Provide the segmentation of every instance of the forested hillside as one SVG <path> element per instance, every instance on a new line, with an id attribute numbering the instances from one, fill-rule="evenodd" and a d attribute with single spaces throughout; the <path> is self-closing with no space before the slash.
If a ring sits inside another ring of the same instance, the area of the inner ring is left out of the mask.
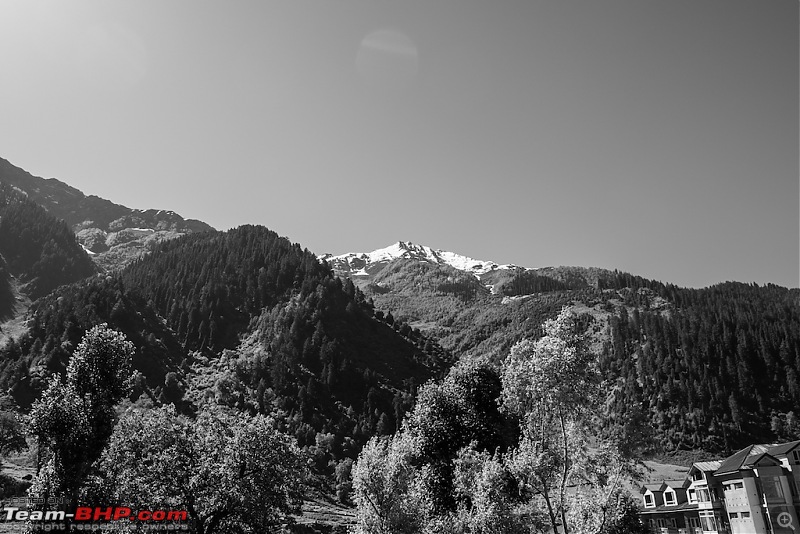
<path id="1" fill-rule="evenodd" d="M 15 299 L 11 285 L 11 275 L 3 258 L 0 254 L 0 321 L 10 318 L 13 314 L 15 307 Z"/>
<path id="2" fill-rule="evenodd" d="M 401 415 L 410 405 L 416 386 L 447 367 L 451 357 L 436 344 L 403 324 L 374 313 L 373 306 L 351 282 L 334 277 L 310 252 L 262 227 L 244 226 L 222 234 L 199 234 L 160 244 L 149 256 L 131 265 L 120 274 L 121 282 L 152 303 L 187 351 L 213 352 L 236 348 L 243 338 L 224 397 L 232 405 L 269 412 L 276 408 L 285 412 L 302 444 L 313 443 L 318 432 L 364 439 L 370 435 L 394 431 Z"/>
<path id="3" fill-rule="evenodd" d="M 796 416 L 800 399 L 800 291 L 777 287 L 727 283 L 703 289 L 685 289 L 622 272 L 574 267 L 491 272 L 482 277 L 494 294 L 458 274 L 450 267 L 409 261 L 395 261 L 373 276 L 365 290 L 380 308 L 389 309 L 398 317 L 422 328 L 462 358 L 494 361 L 498 366 L 515 342 L 540 335 L 538 324 L 556 315 L 563 305 L 580 312 L 593 335 L 595 350 L 602 351 L 601 370 L 619 384 L 608 394 L 619 422 L 634 421 L 653 427 L 654 446 L 668 451 L 687 450 L 728 451 L 752 442 L 796 437 L 800 431 Z M 458 282 L 459 292 L 446 292 L 445 278 Z"/>
<path id="4" fill-rule="evenodd" d="M 663 288 L 660 292 L 672 305 L 669 314 L 651 310 L 639 300 L 637 292 L 631 292 L 611 324 L 611 342 L 601 362 L 604 371 L 624 381 L 624 394 L 615 400 L 616 410 L 622 414 L 639 405 L 644 408 L 657 434 L 668 449 L 732 450 L 754 441 L 795 438 L 800 427 L 785 424 L 788 413 L 797 411 L 800 406 L 800 291 L 773 286 L 762 287 L 737 283 L 726 283 L 702 289 Z"/>
<path id="5" fill-rule="evenodd" d="M 47 294 L 58 286 L 79 280 L 94 273 L 95 268 L 91 260 L 79 244 L 75 236 L 64 222 L 52 216 L 40 206 L 6 184 L 0 182 L 0 253 L 5 261 L 4 275 L 0 272 L 0 299 L 9 293 L 9 274 L 17 276 L 25 285 L 24 289 L 31 298 L 35 299 Z"/>
<path id="6" fill-rule="evenodd" d="M 350 281 L 335 277 L 314 255 L 263 227 L 245 226 L 226 232 L 197 233 L 156 245 L 151 252 L 115 275 L 101 275 L 61 288 L 34 303 L 26 334 L 0 348 L 0 388 L 9 390 L 22 406 L 28 406 L 45 387 L 49 373 L 63 373 L 80 338 L 94 325 L 104 323 L 122 332 L 137 346 L 132 365 L 137 374 L 131 401 L 174 405 L 188 415 L 208 404 L 227 406 L 244 412 L 270 414 L 312 454 L 320 471 L 329 473 L 346 458 L 354 458 L 363 443 L 372 435 L 395 432 L 419 385 L 447 371 L 454 358 L 421 332 L 380 312 Z"/>
<path id="7" fill-rule="evenodd" d="M 287 300 L 293 291 L 311 292 L 321 280 L 331 275 L 316 260 L 314 255 L 263 227 L 245 226 L 223 233 L 205 233 L 189 235 L 181 239 L 163 242 L 154 247 L 152 254 L 132 264 L 120 274 L 120 280 L 152 303 L 189 350 L 232 348 L 238 343 L 238 337 L 248 325 L 251 317 L 260 315 L 262 308 Z"/>
<path id="8" fill-rule="evenodd" d="M 144 376 L 152 389 L 164 383 L 167 372 L 176 370 L 187 353 L 148 303 L 134 292 L 126 291 L 118 279 L 108 276 L 97 276 L 64 287 L 34 303 L 29 313 L 28 332 L 18 339 L 10 339 L 0 350 L 0 388 L 10 392 L 21 406 L 28 406 L 41 392 L 50 374 L 64 372 L 73 351 L 86 331 L 98 324 L 107 323 L 125 334 L 137 348 L 132 366 Z M 136 392 L 143 394 L 145 383 L 140 381 Z"/>
<path id="9" fill-rule="evenodd" d="M 413 260 L 398 260 L 389 264 L 362 286 L 366 294 L 373 299 L 377 308 L 388 311 L 398 318 L 435 337 L 444 348 L 461 356 L 488 358 L 499 364 L 513 344 L 523 338 L 535 335 L 543 321 L 554 316 L 565 306 L 580 298 L 584 288 L 556 290 L 538 294 L 532 298 L 501 299 L 507 284 L 514 283 L 514 271 L 491 272 L 478 279 L 472 275 L 446 265 L 426 263 Z M 563 285 L 551 280 L 554 287 Z"/>

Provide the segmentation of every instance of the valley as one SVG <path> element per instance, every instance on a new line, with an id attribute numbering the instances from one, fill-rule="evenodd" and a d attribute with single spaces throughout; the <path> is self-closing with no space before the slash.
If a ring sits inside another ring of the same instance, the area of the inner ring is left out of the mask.
<path id="1" fill-rule="evenodd" d="M 457 510 L 454 490 L 425 477 L 453 475 L 457 466 L 514 472 L 507 459 L 522 446 L 524 412 L 511 419 L 498 405 L 511 356 L 545 337 L 548 322 L 567 314 L 596 374 L 597 404 L 592 407 L 591 440 L 614 444 L 629 458 L 659 458 L 654 477 L 674 470 L 664 459 L 731 452 L 745 444 L 794 438 L 800 434 L 796 413 L 800 397 L 800 290 L 729 282 L 692 290 L 622 272 L 589 267 L 520 266 L 473 258 L 404 241 L 370 252 L 320 256 L 262 226 L 246 225 L 223 232 L 164 210 L 133 210 L 81 192 L 56 180 L 42 180 L 0 159 L 0 382 L 6 410 L 27 417 L 39 408 L 55 377 L 65 377 L 86 333 L 104 323 L 134 344 L 129 387 L 114 409 L 116 416 L 160 410 L 186 425 L 186 432 L 206 432 L 190 426 L 210 414 L 239 417 L 253 425 L 265 424 L 295 445 L 307 464 L 309 489 L 302 513 L 293 510 L 298 524 L 328 532 L 364 519 L 352 509 L 363 491 L 365 453 L 408 471 L 441 494 L 436 514 Z M 464 491 L 475 491 L 475 471 L 463 472 Z M 428 444 L 421 449 L 404 449 L 410 436 Z M 454 437 L 451 444 L 440 442 L 441 432 Z"/>

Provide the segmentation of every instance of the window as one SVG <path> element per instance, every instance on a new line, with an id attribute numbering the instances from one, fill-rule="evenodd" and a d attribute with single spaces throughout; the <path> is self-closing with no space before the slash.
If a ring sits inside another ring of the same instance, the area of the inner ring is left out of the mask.
<path id="1" fill-rule="evenodd" d="M 665 519 L 658 519 L 657 522 L 659 528 L 664 528 L 667 526 L 666 521 Z"/>
<path id="2" fill-rule="evenodd" d="M 767 500 L 784 500 L 784 495 L 781 483 L 779 477 L 773 476 L 766 476 L 760 478 L 763 493 Z"/>
<path id="3" fill-rule="evenodd" d="M 697 489 L 697 493 L 698 501 L 701 502 L 708 502 L 712 499 L 710 499 L 710 495 L 707 488 L 703 487 Z"/>
<path id="4" fill-rule="evenodd" d="M 701 512 L 700 521 L 702 530 L 706 531 L 717 532 L 717 527 L 716 522 L 712 512 Z"/>
<path id="5" fill-rule="evenodd" d="M 793 477 L 789 477 L 788 479 L 792 496 L 795 497 L 798 495 L 796 482 L 795 481 Z"/>
<path id="6" fill-rule="evenodd" d="M 749 518 L 750 516 L 750 512 L 742 512 L 741 515 L 742 518 Z"/>
<path id="7" fill-rule="evenodd" d="M 743 483 L 739 482 L 735 483 L 733 485 L 734 490 L 735 489 L 742 489 L 743 487 Z"/>
<path id="8" fill-rule="evenodd" d="M 692 478 L 693 480 L 698 481 L 703 480 L 703 474 L 701 471 L 697 471 L 693 473 Z"/>
<path id="9" fill-rule="evenodd" d="M 699 517 L 690 517 L 689 520 L 689 526 L 692 528 L 699 528 L 700 526 L 700 521 Z"/>
<path id="10" fill-rule="evenodd" d="M 644 494 L 645 506 L 647 507 L 651 507 L 655 506 L 653 495 L 649 493 Z"/>
<path id="11" fill-rule="evenodd" d="M 671 490 L 668 490 L 664 492 L 665 505 L 669 506 L 673 506 L 677 504 L 675 492 Z"/>
<path id="12" fill-rule="evenodd" d="M 731 519 L 737 519 L 738 517 L 738 513 L 736 512 L 730 512 L 729 516 L 730 516 Z"/>
<path id="13" fill-rule="evenodd" d="M 693 503 L 697 501 L 697 499 L 696 490 L 692 489 L 688 489 L 688 499 L 690 503 Z"/>
<path id="14" fill-rule="evenodd" d="M 791 454 L 793 454 L 794 462 L 796 463 L 800 463 L 800 451 L 796 450 Z"/>

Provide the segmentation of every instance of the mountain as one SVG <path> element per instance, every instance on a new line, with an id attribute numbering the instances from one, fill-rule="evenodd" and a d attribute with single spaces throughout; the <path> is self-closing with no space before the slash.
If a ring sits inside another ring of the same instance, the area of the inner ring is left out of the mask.
<path id="1" fill-rule="evenodd" d="M 100 322 L 122 331 L 135 345 L 133 402 L 156 404 L 172 403 L 187 415 L 210 402 L 239 410 L 271 414 L 305 448 L 311 447 L 321 473 L 333 469 L 331 461 L 354 457 L 368 436 L 395 432 L 419 385 L 446 372 L 454 358 L 424 333 L 377 310 L 352 283 L 337 277 L 310 252 L 263 227 L 247 226 L 221 233 L 198 221 L 187 221 L 170 211 L 134 210 L 82 192 L 53 178 L 45 181 L 0 159 L 0 387 L 25 408 L 37 398 L 52 373 L 63 373 L 84 332 Z"/>
<path id="2" fill-rule="evenodd" d="M 390 246 L 365 253 L 349 253 L 338 255 L 328 253 L 317 256 L 321 260 L 326 261 L 337 275 L 351 278 L 360 288 L 375 282 L 386 276 L 384 269 L 399 261 L 408 261 L 450 268 L 455 272 L 466 273 L 478 280 L 493 294 L 502 294 L 506 296 L 516 296 L 557 289 L 599 287 L 609 283 L 617 276 L 617 272 L 604 269 L 588 267 L 524 267 L 511 264 L 500 264 L 494 261 L 474 259 L 457 253 L 408 242 L 399 241 Z"/>
<path id="3" fill-rule="evenodd" d="M 603 289 L 630 287 L 653 289 L 664 285 L 625 273 L 590 267 L 543 267 L 533 268 L 474 259 L 460 254 L 413 243 L 400 241 L 392 245 L 366 253 L 325 254 L 318 257 L 328 263 L 336 274 L 349 279 L 375 302 L 377 308 L 392 311 L 395 316 L 432 335 L 448 350 L 454 353 L 501 361 L 514 343 L 531 334 L 543 321 L 556 315 L 561 307 L 585 300 Z"/>
<path id="4" fill-rule="evenodd" d="M 75 236 L 63 221 L 56 218 L 30 199 L 7 185 L 0 182 L 0 251 L 10 275 L 16 277 L 26 285 L 25 292 L 33 299 L 43 296 L 62 284 L 73 282 L 93 274 L 96 270 L 86 253 L 77 242 Z"/>
<path id="5" fill-rule="evenodd" d="M 609 385 L 608 404 L 614 424 L 626 432 L 643 425 L 665 450 L 729 451 L 749 442 L 794 438 L 800 430 L 796 420 L 800 396 L 800 290 L 729 282 L 700 289 L 683 288 L 622 272 L 588 267 L 545 267 L 529 269 L 474 260 L 449 262 L 445 259 L 459 256 L 420 246 L 400 243 L 371 253 L 324 257 L 341 276 L 349 276 L 377 306 L 431 337 L 462 360 L 488 361 L 499 367 L 516 341 L 541 336 L 540 325 L 566 307 L 578 314 Z"/>
<path id="6" fill-rule="evenodd" d="M 607 388 L 603 431 L 635 448 L 656 451 L 729 451 L 748 443 L 790 439 L 800 435 L 800 290 L 728 282 L 701 289 L 688 289 L 618 271 L 581 266 L 526 267 L 479 259 L 404 241 L 371 252 L 318 256 L 264 227 L 247 225 L 223 233 L 167 211 L 133 210 L 81 192 L 57 180 L 37 178 L 0 159 L 0 388 L 24 408 L 32 405 L 54 373 L 63 373 L 84 332 L 102 322 L 124 333 L 136 346 L 134 388 L 127 402 L 145 406 L 172 404 L 188 417 L 207 405 L 272 416 L 281 430 L 294 436 L 332 493 L 333 485 L 347 494 L 349 467 L 369 437 L 397 432 L 416 400 L 421 384 L 447 376 L 451 369 L 480 368 L 495 376 L 516 342 L 542 336 L 542 323 L 569 308 L 597 358 Z"/>
<path id="7" fill-rule="evenodd" d="M 170 212 L 132 210 L 83 193 L 55 180 L 38 179 L 0 159 L 0 321 L 15 317 L 13 337 L 0 348 L 0 386 L 24 405 L 30 404 L 52 372 L 62 372 L 82 333 L 101 321 L 121 330 L 137 345 L 135 402 L 173 403 L 187 414 L 209 401 L 243 411 L 270 413 L 314 455 L 323 472 L 345 457 L 352 458 L 370 435 L 394 432 L 423 382 L 444 375 L 456 360 L 477 361 L 499 368 L 515 342 L 541 336 L 541 324 L 565 307 L 575 311 L 609 383 L 610 427 L 631 435 L 645 425 L 668 450 L 728 450 L 742 443 L 788 438 L 797 430 L 795 409 L 800 403 L 800 290 L 724 282 L 704 289 L 688 289 L 618 271 L 588 267 L 525 267 L 478 259 L 405 241 L 372 252 L 318 256 L 261 226 L 245 226 L 223 233 Z M 19 314 L 31 306 L 24 322 Z"/>
<path id="8" fill-rule="evenodd" d="M 92 195 L 88 195 L 54 178 L 46 179 L 34 176 L 0 157 L 0 180 L 42 207 L 53 216 L 64 221 L 76 234 L 82 246 L 102 270 L 110 271 L 122 267 L 140 255 L 153 243 L 191 233 L 213 230 L 208 224 L 195 220 L 186 220 L 171 211 L 149 209 L 145 210 L 132 209 Z"/>
<path id="9" fill-rule="evenodd" d="M 497 270 L 515 270 L 519 268 L 514 265 L 501 265 L 492 261 L 478 260 L 462 255 L 409 242 L 399 241 L 392 245 L 366 253 L 349 253 L 335 256 L 331 254 L 322 254 L 319 259 L 327 261 L 337 274 L 348 276 L 369 276 L 378 272 L 390 262 L 400 259 L 409 259 L 441 265 L 448 265 L 456 269 L 470 273 L 479 278 L 487 273 Z"/>
<path id="10" fill-rule="evenodd" d="M 22 319 L 31 302 L 48 294 L 60 285 L 72 283 L 94 274 L 98 270 L 64 221 L 56 218 L 26 196 L 7 184 L 0 182 L 0 342 L 24 330 Z"/>
<path id="11" fill-rule="evenodd" d="M 121 331 L 135 344 L 136 388 L 130 400 L 145 399 L 157 404 L 172 403 L 187 414 L 210 402 L 245 411 L 270 414 L 305 447 L 332 442 L 318 451 L 319 468 L 326 471 L 330 459 L 352 458 L 370 435 L 394 432 L 406 410 L 411 406 L 417 385 L 446 372 L 453 360 L 436 342 L 403 322 L 381 314 L 351 282 L 337 277 L 310 252 L 261 226 L 244 226 L 229 231 L 195 233 L 155 244 L 151 252 L 112 274 L 95 276 L 58 288 L 32 304 L 25 333 L 0 348 L 0 389 L 9 391 L 20 404 L 27 407 L 41 391 L 50 372 L 63 372 L 76 345 L 88 329 L 101 322 Z"/>

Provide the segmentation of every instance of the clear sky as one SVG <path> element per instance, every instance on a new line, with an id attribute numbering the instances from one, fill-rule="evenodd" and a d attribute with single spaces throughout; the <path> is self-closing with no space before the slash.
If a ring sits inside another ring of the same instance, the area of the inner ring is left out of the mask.
<path id="1" fill-rule="evenodd" d="M 69 0 L 0 0 L 0 155 L 36 175 L 60 179 L 80 189 L 135 208 L 169 209 L 224 229 L 247 223 L 264 225 L 318 253 L 373 250 L 402 239 L 479 258 L 528 266 L 575 265 L 615 268 L 667 282 L 700 287 L 727 280 L 798 286 L 800 228 L 798 174 L 798 0 L 231 0 Z"/>

